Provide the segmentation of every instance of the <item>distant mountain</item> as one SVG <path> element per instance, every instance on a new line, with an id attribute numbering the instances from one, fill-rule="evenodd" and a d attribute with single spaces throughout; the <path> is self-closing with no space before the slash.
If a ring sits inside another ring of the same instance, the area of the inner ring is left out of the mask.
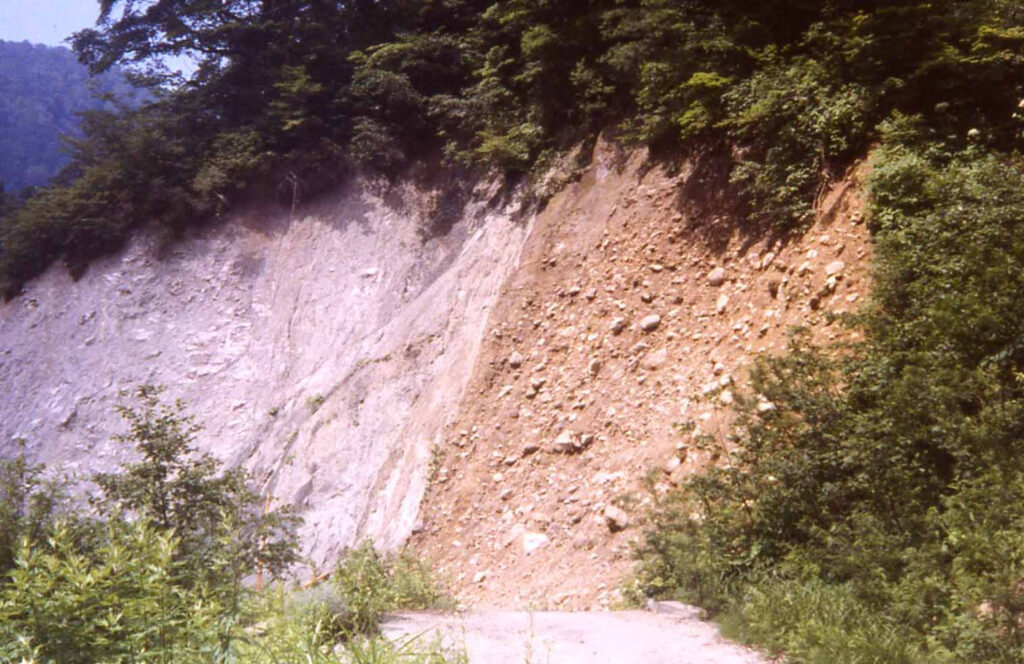
<path id="1" fill-rule="evenodd" d="M 78 113 L 102 107 L 103 103 L 94 98 L 94 88 L 126 97 L 135 92 L 120 73 L 107 73 L 91 83 L 87 68 L 80 64 L 68 48 L 0 41 L 0 182 L 8 193 L 15 192 L 26 186 L 45 185 L 67 161 L 60 139 L 62 134 L 76 134 L 79 124 Z"/>

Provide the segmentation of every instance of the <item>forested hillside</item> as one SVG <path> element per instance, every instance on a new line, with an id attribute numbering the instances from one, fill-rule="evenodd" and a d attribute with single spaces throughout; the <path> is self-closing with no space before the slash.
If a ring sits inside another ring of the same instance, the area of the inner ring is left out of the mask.
<path id="1" fill-rule="evenodd" d="M 69 160 L 61 145 L 61 135 L 79 135 L 80 112 L 114 107 L 97 98 L 97 94 L 110 94 L 118 98 L 130 98 L 133 89 L 120 74 L 113 72 L 91 80 L 89 72 L 68 48 L 0 41 L 0 181 L 6 194 L 13 195 L 28 186 L 39 187 L 45 185 Z"/>
<path id="2" fill-rule="evenodd" d="M 86 139 L 76 142 L 68 183 L 48 191 L 4 224 L 0 276 L 8 296 L 56 257 L 81 270 L 89 258 L 119 245 L 129 229 L 147 220 L 173 229 L 221 213 L 256 178 L 289 201 L 312 194 L 353 163 L 393 173 L 418 156 L 442 152 L 451 163 L 521 173 L 533 170 L 553 153 L 606 128 L 619 127 L 624 138 L 666 149 L 734 150 L 731 177 L 754 219 L 786 226 L 806 219 L 817 192 L 879 136 L 879 124 L 896 112 L 918 115 L 928 128 L 961 148 L 973 128 L 980 143 L 1005 152 L 1019 141 L 1015 111 L 1021 77 L 1021 7 L 1009 0 L 833 2 L 610 0 L 558 3 L 541 0 L 389 0 L 382 2 L 283 1 L 207 3 L 103 1 L 100 25 L 75 35 L 74 50 L 97 74 L 119 65 L 147 75 L 154 84 L 176 83 L 160 66 L 164 56 L 188 53 L 200 63 L 191 80 L 142 110 L 121 114 L 95 113 L 85 120 Z"/>

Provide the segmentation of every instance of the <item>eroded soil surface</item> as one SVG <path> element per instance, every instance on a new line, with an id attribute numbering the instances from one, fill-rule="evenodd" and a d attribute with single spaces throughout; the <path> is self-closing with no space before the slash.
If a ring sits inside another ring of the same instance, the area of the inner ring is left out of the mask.
<path id="1" fill-rule="evenodd" d="M 746 392 L 749 371 L 757 356 L 783 353 L 794 328 L 803 327 L 814 342 L 838 348 L 859 338 L 859 332 L 842 324 L 843 314 L 855 312 L 870 291 L 870 241 L 863 215 L 863 190 L 857 169 L 822 196 L 815 224 L 787 235 L 753 225 L 730 211 L 728 195 L 693 162 L 671 171 L 651 164 L 640 151 L 619 160 L 611 146 L 597 146 L 592 167 L 550 201 L 534 221 L 517 266 L 505 283 L 489 316 L 476 365 L 457 415 L 433 450 L 431 482 L 411 545 L 434 565 L 464 607 L 474 609 L 597 610 L 616 606 L 635 564 L 633 548 L 649 525 L 649 513 L 661 497 L 710 465 L 728 460 L 734 403 Z"/>

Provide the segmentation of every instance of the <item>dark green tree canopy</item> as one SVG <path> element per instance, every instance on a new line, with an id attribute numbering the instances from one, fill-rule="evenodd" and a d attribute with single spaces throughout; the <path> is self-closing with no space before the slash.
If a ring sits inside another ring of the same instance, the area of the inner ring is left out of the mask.
<path id="1" fill-rule="evenodd" d="M 991 147 L 1005 153 L 1022 145 L 1013 111 L 1024 92 L 1024 34 L 1019 3 L 1008 0 L 860 1 L 634 0 L 102 0 L 98 25 L 73 37 L 76 54 L 96 73 L 124 66 L 149 83 L 161 84 L 149 108 L 93 121 L 62 184 L 0 223 L 0 287 L 9 295 L 50 261 L 62 257 L 77 273 L 97 253 L 112 250 L 134 226 L 155 220 L 174 231 L 217 215 L 235 203 L 252 181 L 290 205 L 313 195 L 355 166 L 392 176 L 425 155 L 442 155 L 449 166 L 522 175 L 538 171 L 556 153 L 613 127 L 623 139 L 665 150 L 717 150 L 729 163 L 730 196 L 744 202 L 752 221 L 788 229 L 808 221 L 817 194 L 878 139 L 880 125 L 895 112 L 919 115 L 931 130 L 962 147 L 971 128 Z M 193 56 L 198 67 L 186 82 L 166 69 L 164 57 Z"/>

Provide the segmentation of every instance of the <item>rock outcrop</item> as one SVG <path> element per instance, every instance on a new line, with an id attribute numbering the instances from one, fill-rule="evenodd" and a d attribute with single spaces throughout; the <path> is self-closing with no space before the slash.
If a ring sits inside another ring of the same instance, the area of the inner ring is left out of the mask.
<path id="1" fill-rule="evenodd" d="M 0 455 L 16 452 L 14 438 L 24 438 L 29 457 L 58 469 L 83 473 L 114 468 L 126 451 L 110 437 L 124 430 L 115 409 L 119 390 L 143 383 L 166 385 L 169 398 L 183 398 L 203 429 L 199 445 L 227 462 L 247 466 L 266 492 L 298 507 L 305 518 L 304 549 L 316 565 L 330 564 L 341 549 L 366 536 L 392 547 L 407 537 L 416 519 L 432 446 L 439 441 L 443 424 L 453 418 L 476 359 L 488 313 L 507 275 L 515 266 L 530 224 L 512 221 L 509 210 L 487 203 L 498 191 L 481 189 L 446 235 L 423 242 L 421 235 L 432 202 L 431 193 L 412 186 L 376 190 L 372 183 L 356 182 L 312 205 L 294 219 L 284 210 L 252 209 L 165 247 L 153 234 L 137 237 L 123 253 L 96 262 L 77 283 L 59 266 L 29 284 L 24 295 L 0 307 Z"/>
<path id="2" fill-rule="evenodd" d="M 838 324 L 835 315 L 856 308 L 867 289 L 868 240 L 853 175 L 824 196 L 819 220 L 805 232 L 779 236 L 751 228 L 729 212 L 725 196 L 706 183 L 707 170 L 685 162 L 670 170 L 600 142 L 590 166 L 536 213 L 516 222 L 496 187 L 479 188 L 447 234 L 423 241 L 436 195 L 409 185 L 378 191 L 367 182 L 354 183 L 292 218 L 287 212 L 248 211 L 164 248 L 153 236 L 139 237 L 122 254 L 97 262 L 78 283 L 57 267 L 29 285 L 26 295 L 0 308 L 0 454 L 13 454 L 12 438 L 24 437 L 31 457 L 67 470 L 109 470 L 126 452 L 110 440 L 122 427 L 113 409 L 119 390 L 142 382 L 165 384 L 171 396 L 185 398 L 202 426 L 201 445 L 230 463 L 248 467 L 268 494 L 300 508 L 305 549 L 315 565 L 329 565 L 341 550 L 367 536 L 389 548 L 408 538 L 452 580 L 466 603 L 508 607 L 593 608 L 614 604 L 615 589 L 631 569 L 631 544 L 642 534 L 650 502 L 721 456 L 727 443 L 731 409 L 755 355 L 782 351 L 792 326 L 807 326 L 818 341 L 850 340 L 854 333 Z M 690 435 L 711 436 L 713 446 L 695 446 Z M 692 434 L 680 433 L 683 421 L 697 428 Z"/>

